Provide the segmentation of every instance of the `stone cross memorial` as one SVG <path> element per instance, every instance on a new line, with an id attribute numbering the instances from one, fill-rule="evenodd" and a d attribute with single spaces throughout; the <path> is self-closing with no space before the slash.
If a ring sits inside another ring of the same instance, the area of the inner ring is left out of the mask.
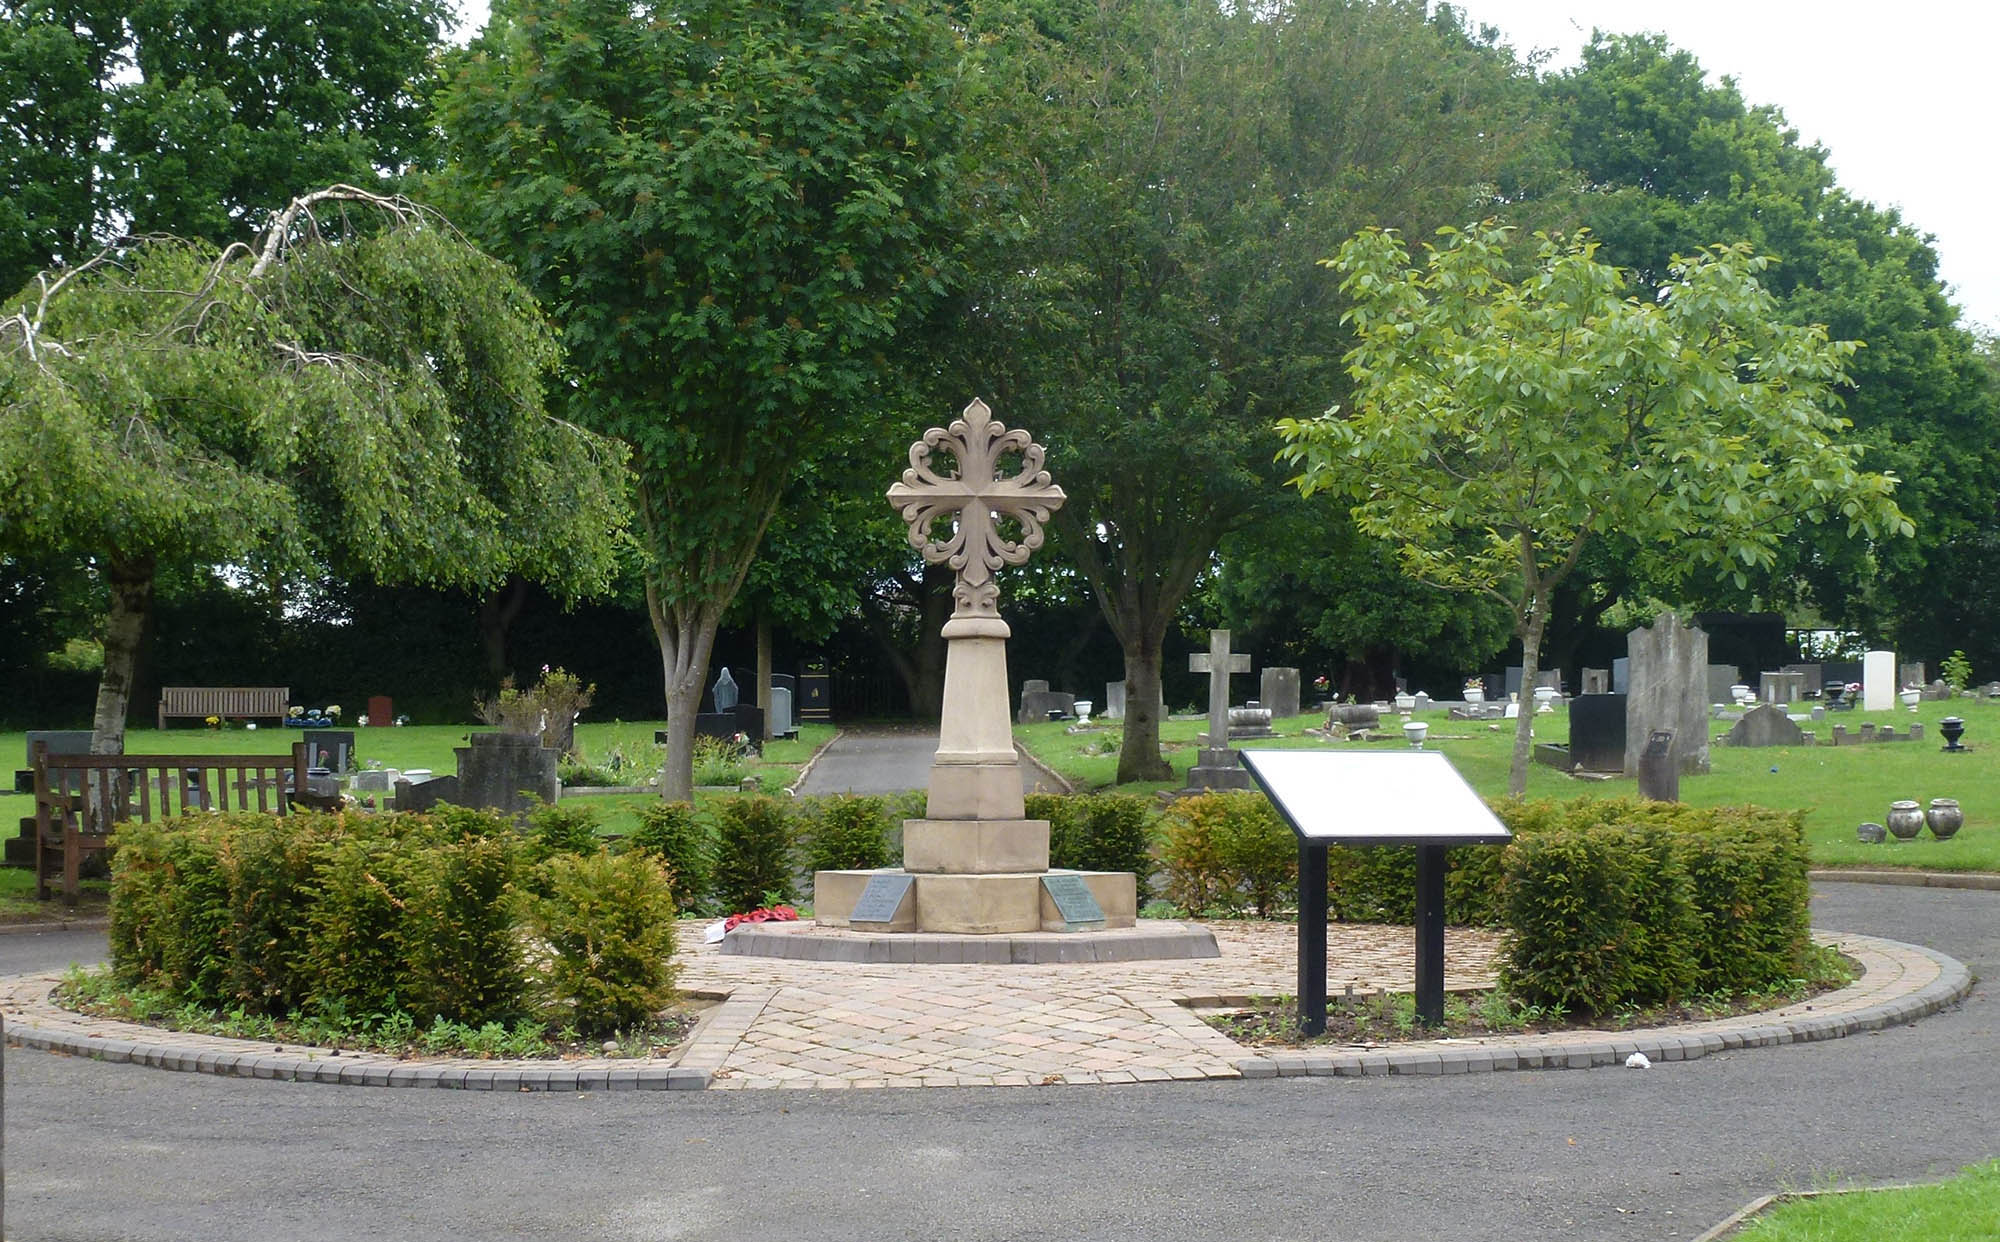
<path id="1" fill-rule="evenodd" d="M 1197 653 L 1189 656 L 1189 671 L 1209 674 L 1209 694 L 1207 747 L 1216 748 L 1226 747 L 1228 736 L 1229 676 L 1234 673 L 1247 673 L 1251 671 L 1251 660 L 1247 654 L 1232 654 L 1230 650 L 1231 631 L 1226 629 L 1210 630 L 1210 650 L 1206 653 Z"/>
<path id="2" fill-rule="evenodd" d="M 909 467 L 888 493 L 925 561 L 955 569 L 954 611 L 941 630 L 947 643 L 939 744 L 930 772 L 926 817 L 904 823 L 904 868 L 892 874 L 914 877 L 892 904 L 883 871 L 823 871 L 816 874 L 817 921 L 862 931 L 997 934 L 1132 926 L 1136 916 L 1136 880 L 1131 873 L 1050 872 L 1048 821 L 1026 819 L 1021 778 L 1011 732 L 1006 642 L 1011 630 L 998 614 L 998 568 L 1022 564 L 1043 541 L 1043 525 L 1066 498 L 1044 467 L 1044 449 L 1023 430 L 1007 428 L 976 400 L 947 428 L 932 427 L 909 449 Z M 1018 525 L 1018 539 L 1008 538 L 1002 520 Z M 873 904 L 867 893 L 871 880 L 883 900 Z M 954 459 L 955 471 L 936 459 L 942 454 Z"/>

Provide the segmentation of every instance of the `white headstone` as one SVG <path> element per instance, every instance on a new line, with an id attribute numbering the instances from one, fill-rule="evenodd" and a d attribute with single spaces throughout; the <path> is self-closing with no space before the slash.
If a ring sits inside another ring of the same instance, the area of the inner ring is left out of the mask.
<path id="1" fill-rule="evenodd" d="M 1863 711 L 1891 711 L 1896 706 L 1897 678 L 1896 657 L 1893 651 L 1871 651 L 1865 654 L 1863 664 Z"/>

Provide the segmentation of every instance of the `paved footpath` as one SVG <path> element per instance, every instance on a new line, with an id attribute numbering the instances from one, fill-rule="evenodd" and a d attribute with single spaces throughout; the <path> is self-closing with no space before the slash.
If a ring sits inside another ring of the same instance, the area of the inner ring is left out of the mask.
<path id="1" fill-rule="evenodd" d="M 372 1236 L 616 1240 L 753 1236 L 779 1231 L 871 1238 L 1013 1239 L 1054 1229 L 1079 1242 L 1251 1239 L 1582 1239 L 1635 1242 L 1691 1238 L 1754 1196 L 1788 1186 L 1926 1178 L 2000 1152 L 2000 1068 L 1989 986 L 1978 983 L 1964 1002 L 1922 1021 L 1795 1047 L 1728 1049 L 1650 1070 L 1206 1081 L 1111 1088 L 533 1093 L 346 1089 L 151 1069 L 10 1048 L 5 1061 L 7 1236 L 14 1238 L 319 1242 Z M 2000 895 L 1829 883 L 1815 890 L 1815 923 L 1938 948 L 1989 977 L 2000 968 Z M 102 954 L 102 935 L 0 936 L 0 970 L 19 975 Z"/>
<path id="2" fill-rule="evenodd" d="M 927 789 L 930 769 L 939 742 L 935 731 L 878 729 L 843 731 L 816 759 L 797 792 L 806 796 L 851 793 L 871 795 Z M 1025 759 L 1021 765 L 1024 792 L 1042 792 L 1056 790 L 1051 778 Z"/>

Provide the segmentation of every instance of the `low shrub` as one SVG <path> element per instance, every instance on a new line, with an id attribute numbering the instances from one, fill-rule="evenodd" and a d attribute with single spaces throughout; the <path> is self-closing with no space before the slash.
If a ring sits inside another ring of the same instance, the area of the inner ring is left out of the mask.
<path id="1" fill-rule="evenodd" d="M 638 827 L 627 837 L 630 848 L 656 858 L 667 868 L 678 908 L 689 913 L 706 910 L 715 868 L 715 845 L 711 829 L 688 802 L 662 801 L 652 803 L 640 811 Z"/>
<path id="2" fill-rule="evenodd" d="M 632 1006 L 660 995 L 666 956 L 642 970 L 633 959 L 665 942 L 670 957 L 674 910 L 663 866 L 641 851 L 613 867 L 594 843 L 589 853 L 545 852 L 542 840 L 525 838 L 500 814 L 454 808 L 432 815 L 216 815 L 124 827 L 113 860 L 112 965 L 121 982 L 186 1004 L 258 1017 L 368 1026 L 508 1023 L 524 1017 L 535 994 L 554 990 L 572 1021 L 591 1026 L 613 1010 L 629 1026 Z M 528 961 L 522 935 L 530 922 L 557 944 L 549 964 Z M 578 980 L 593 969 L 604 975 L 598 992 Z M 665 931 L 641 933 L 634 917 L 658 921 Z M 585 958 L 566 957 L 572 944 L 592 946 Z M 546 984 L 537 977 L 544 969 L 566 975 Z M 603 897 L 584 891 L 591 882 L 607 886 Z"/>
<path id="3" fill-rule="evenodd" d="M 1289 902 L 1296 889 L 1298 849 L 1295 836 L 1264 795 L 1252 792 L 1215 792 L 1179 799 L 1163 813 L 1161 855 L 1168 899 L 1193 914 L 1213 910 L 1228 914 L 1249 911 L 1266 918 Z"/>
<path id="4" fill-rule="evenodd" d="M 788 902 L 793 899 L 792 836 L 790 819 L 784 804 L 766 796 L 724 799 L 716 809 L 717 847 L 715 886 L 717 899 L 728 912 L 748 911 L 773 902 Z"/>
<path id="5" fill-rule="evenodd" d="M 1129 872 L 1136 876 L 1138 901 L 1142 906 L 1152 896 L 1156 818 L 1145 799 L 1134 795 L 1108 794 L 1063 795 L 1035 794 L 1027 795 L 1027 817 L 1046 820 L 1051 824 L 1050 857 L 1051 867 L 1088 871 Z"/>
<path id="6" fill-rule="evenodd" d="M 893 860 L 889 844 L 889 831 L 892 825 L 887 804 L 883 798 L 852 795 L 836 795 L 797 802 L 797 835 L 803 847 L 808 871 L 873 869 L 892 866 Z"/>
<path id="7" fill-rule="evenodd" d="M 552 1021 L 571 1025 L 587 1037 L 627 1028 L 649 1019 L 672 999 L 674 978 L 675 904 L 667 870 L 656 858 L 637 852 L 614 855 L 602 851 L 589 855 L 559 855 L 546 861 L 544 892 L 527 903 L 531 931 L 550 951 L 543 979 L 545 1003 Z"/>
<path id="8" fill-rule="evenodd" d="M 1807 973 L 1810 947 L 1803 813 L 1748 807 L 1710 809 L 1628 799 L 1565 803 L 1497 803 L 1496 810 L 1518 835 L 1502 853 L 1498 895 L 1510 937 L 1501 972 L 1504 986 L 1529 1002 L 1554 1002 L 1593 1013 L 1618 1005 L 1676 1000 L 1692 994 L 1756 992 L 1775 987 Z"/>
<path id="9" fill-rule="evenodd" d="M 698 736 L 694 739 L 692 765 L 693 783 L 697 786 L 739 786 L 749 774 L 746 748 L 734 741 L 708 736 Z"/>
<path id="10" fill-rule="evenodd" d="M 538 860 L 560 853 L 581 855 L 595 852 L 602 845 L 598 833 L 602 815 L 596 807 L 577 801 L 539 803 L 526 813 L 526 825 L 533 839 L 533 849 Z"/>

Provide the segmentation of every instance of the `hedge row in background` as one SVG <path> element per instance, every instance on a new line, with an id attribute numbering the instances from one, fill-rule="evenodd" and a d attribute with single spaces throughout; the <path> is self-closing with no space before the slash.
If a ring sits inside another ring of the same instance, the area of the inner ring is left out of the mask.
<path id="1" fill-rule="evenodd" d="M 1707 993 L 1762 990 L 1803 975 L 1810 944 L 1803 813 L 1750 807 L 1712 808 L 1630 800 L 1499 801 L 1491 806 L 1517 838 L 1510 846 L 1466 846 L 1447 852 L 1447 920 L 1455 924 L 1503 925 L 1509 933 L 1501 978 L 1519 998 L 1592 1012 Z M 1214 793 L 1179 799 L 1162 816 L 1159 860 L 1167 899 L 1190 913 L 1268 914 L 1296 900 L 1297 840 L 1261 793 Z M 1336 920 L 1408 923 L 1414 915 L 1415 850 L 1391 847 L 1329 849 L 1329 909 Z"/>
<path id="2" fill-rule="evenodd" d="M 475 1025 L 533 1016 L 592 1035 L 624 1028 L 662 1009 L 672 997 L 675 915 L 667 872 L 643 851 L 611 856 L 592 843 L 587 853 L 549 847 L 548 838 L 564 836 L 562 817 L 545 817 L 536 836 L 524 836 L 503 816 L 445 807 L 434 815 L 223 815 L 123 826 L 114 855 L 110 939 L 113 968 L 124 981 L 162 988 L 198 1005 L 275 1017 L 297 1014 L 352 1019 L 407 1012 L 425 1026 L 438 1017 Z"/>

